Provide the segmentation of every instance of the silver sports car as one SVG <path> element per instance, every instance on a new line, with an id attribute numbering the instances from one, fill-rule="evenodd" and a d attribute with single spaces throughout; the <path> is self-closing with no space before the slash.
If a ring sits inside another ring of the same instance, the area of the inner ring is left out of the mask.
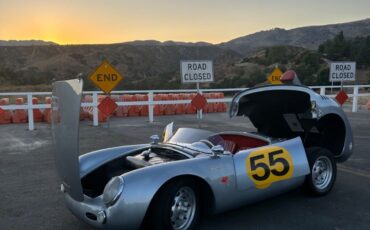
<path id="1" fill-rule="evenodd" d="M 67 205 L 73 214 L 83 221 L 96 228 L 113 229 L 137 229 L 143 227 L 154 229 L 192 229 L 202 214 L 218 213 L 270 197 L 300 186 L 313 195 L 325 195 L 332 189 L 336 176 L 336 163 L 346 161 L 353 151 L 353 139 L 350 125 L 341 107 L 332 99 L 319 95 L 307 87 L 296 85 L 263 86 L 242 91 L 234 96 L 230 109 L 230 116 L 248 116 L 258 132 L 222 132 L 216 133 L 205 130 L 190 128 L 179 128 L 176 132 L 172 131 L 173 123 L 166 126 L 162 141 L 157 135 L 150 136 L 150 143 L 102 149 L 79 156 L 78 148 L 79 116 L 82 91 L 82 80 L 76 80 L 54 82 L 52 110 L 53 122 L 52 126 L 55 143 L 55 154 L 57 169 L 62 181 L 61 190 L 64 194 Z"/>

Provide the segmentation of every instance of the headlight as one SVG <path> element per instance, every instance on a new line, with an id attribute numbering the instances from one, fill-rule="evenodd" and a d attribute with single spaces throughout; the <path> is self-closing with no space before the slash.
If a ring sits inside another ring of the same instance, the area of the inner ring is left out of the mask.
<path id="1" fill-rule="evenodd" d="M 122 178 L 118 176 L 113 178 L 107 183 L 107 184 L 104 189 L 103 196 L 103 200 L 106 205 L 109 206 L 113 205 L 118 199 L 120 196 L 123 190 L 123 187 L 124 183 Z"/>

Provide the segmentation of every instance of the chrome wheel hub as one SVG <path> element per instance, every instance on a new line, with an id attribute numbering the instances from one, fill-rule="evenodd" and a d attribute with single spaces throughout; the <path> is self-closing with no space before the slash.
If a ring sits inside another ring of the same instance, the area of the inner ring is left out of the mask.
<path id="1" fill-rule="evenodd" d="M 329 158 L 325 156 L 321 156 L 316 159 L 316 160 L 312 168 L 312 179 L 314 184 L 316 188 L 320 189 L 324 189 L 330 184 L 333 174 L 332 170 L 333 170 L 332 164 Z"/>
<path id="2" fill-rule="evenodd" d="M 174 198 L 173 203 L 171 207 L 171 224 L 173 229 L 178 230 L 183 230 L 189 228 L 191 224 L 193 221 L 196 209 L 196 199 L 194 191 L 189 187 L 181 187 L 176 194 Z"/>

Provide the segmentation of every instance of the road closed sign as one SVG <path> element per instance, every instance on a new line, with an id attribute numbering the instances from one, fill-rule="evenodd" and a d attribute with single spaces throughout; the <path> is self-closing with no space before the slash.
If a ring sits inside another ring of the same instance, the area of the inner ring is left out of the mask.
<path id="1" fill-rule="evenodd" d="M 356 62 L 331 62 L 330 73 L 330 75 L 329 80 L 333 82 L 336 81 L 355 81 L 356 67 Z"/>
<path id="2" fill-rule="evenodd" d="M 181 75 L 182 83 L 195 83 L 212 82 L 214 81 L 213 68 L 213 62 L 209 60 L 205 60 L 191 61 L 185 60 L 187 61 L 181 61 L 180 63 Z"/>

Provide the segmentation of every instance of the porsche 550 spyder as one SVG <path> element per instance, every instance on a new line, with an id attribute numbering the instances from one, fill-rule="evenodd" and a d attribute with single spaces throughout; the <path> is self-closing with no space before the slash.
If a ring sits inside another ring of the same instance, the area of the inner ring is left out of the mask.
<path id="1" fill-rule="evenodd" d="M 78 135 L 82 88 L 82 80 L 57 81 L 53 86 L 52 119 L 52 127 L 55 144 L 55 154 L 57 170 L 61 178 L 61 190 L 64 194 L 66 203 L 71 212 L 81 220 L 94 227 L 105 229 L 135 229 L 148 226 L 152 229 L 192 229 L 202 213 L 218 213 L 270 197 L 300 186 L 313 195 L 326 195 L 332 188 L 336 178 L 336 163 L 346 161 L 353 151 L 353 140 L 351 128 L 344 112 L 334 100 L 316 93 L 307 87 L 296 85 L 263 86 L 242 91 L 234 96 L 230 108 L 230 116 L 247 116 L 256 128 L 257 132 L 242 132 L 226 131 L 217 133 L 205 130 L 190 128 L 179 128 L 176 132 L 172 131 L 173 123 L 167 126 L 162 140 L 156 135 L 151 136 L 149 143 L 103 149 L 79 156 Z"/>

